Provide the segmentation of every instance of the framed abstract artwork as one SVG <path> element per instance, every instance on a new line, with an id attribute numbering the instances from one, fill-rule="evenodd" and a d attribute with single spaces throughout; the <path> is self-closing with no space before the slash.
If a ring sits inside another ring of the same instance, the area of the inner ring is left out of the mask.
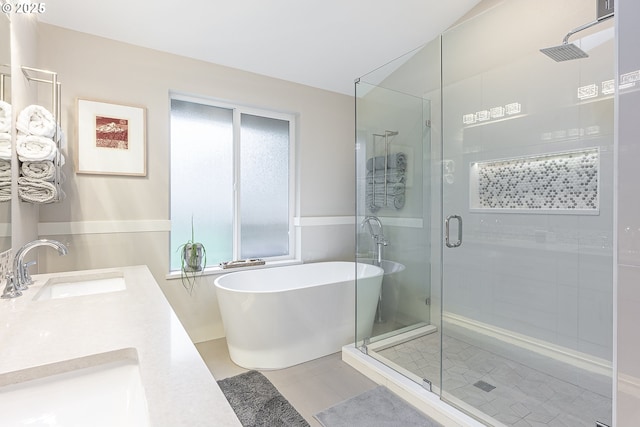
<path id="1" fill-rule="evenodd" d="M 77 173 L 116 175 L 146 176 L 146 108 L 135 106 L 114 104 L 89 100 L 77 99 L 77 126 L 78 134 L 75 159 Z"/>

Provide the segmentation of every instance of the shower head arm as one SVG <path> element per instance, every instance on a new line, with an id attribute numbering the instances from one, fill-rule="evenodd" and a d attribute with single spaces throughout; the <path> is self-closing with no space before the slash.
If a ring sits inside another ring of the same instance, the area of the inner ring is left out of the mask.
<path id="1" fill-rule="evenodd" d="M 605 16 L 603 17 L 578 27 L 572 30 L 565 36 L 563 40 L 563 44 L 568 44 L 568 39 L 573 35 L 579 32 L 589 28 L 614 16 L 614 14 L 609 14 L 611 15 Z"/>

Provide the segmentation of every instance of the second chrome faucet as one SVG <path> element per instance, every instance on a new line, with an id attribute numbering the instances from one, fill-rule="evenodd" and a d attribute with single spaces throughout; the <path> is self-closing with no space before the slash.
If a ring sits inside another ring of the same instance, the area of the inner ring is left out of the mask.
<path id="1" fill-rule="evenodd" d="M 382 247 L 387 246 L 389 242 L 384 235 L 383 231 L 383 227 L 381 222 L 379 218 L 375 216 L 366 216 L 361 223 L 361 228 L 367 226 L 369 232 L 375 243 L 376 247 L 374 262 L 375 265 L 380 266 L 382 263 Z M 371 222 L 375 222 L 378 228 L 378 233 L 374 232 Z"/>

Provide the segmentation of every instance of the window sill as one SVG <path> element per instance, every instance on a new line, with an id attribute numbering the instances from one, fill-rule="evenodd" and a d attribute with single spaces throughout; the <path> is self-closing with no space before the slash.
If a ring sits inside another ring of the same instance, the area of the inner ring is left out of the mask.
<path id="1" fill-rule="evenodd" d="M 217 266 L 212 266 L 205 268 L 201 275 L 204 276 L 215 276 L 227 274 L 232 272 L 263 269 L 300 264 L 304 263 L 297 259 L 293 259 L 289 260 L 268 261 L 263 265 L 258 265 L 243 267 L 236 267 L 224 269 Z M 181 271 L 172 271 L 165 276 L 165 279 L 170 280 L 181 279 Z"/>

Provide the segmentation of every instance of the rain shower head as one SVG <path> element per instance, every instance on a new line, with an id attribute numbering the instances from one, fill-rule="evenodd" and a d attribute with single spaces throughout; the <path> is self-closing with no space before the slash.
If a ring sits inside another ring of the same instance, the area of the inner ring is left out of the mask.
<path id="1" fill-rule="evenodd" d="M 562 45 L 546 48 L 540 49 L 540 51 L 551 58 L 557 62 L 560 62 L 588 57 L 589 55 L 581 49 L 572 43 L 563 43 Z"/>
<path id="2" fill-rule="evenodd" d="M 578 27 L 572 30 L 565 36 L 561 45 L 540 49 L 540 51 L 557 62 L 560 62 L 588 57 L 589 55 L 573 43 L 568 43 L 569 37 L 578 32 L 589 28 L 614 16 L 614 9 L 613 0 L 597 0 L 598 16 L 596 20 Z"/>

